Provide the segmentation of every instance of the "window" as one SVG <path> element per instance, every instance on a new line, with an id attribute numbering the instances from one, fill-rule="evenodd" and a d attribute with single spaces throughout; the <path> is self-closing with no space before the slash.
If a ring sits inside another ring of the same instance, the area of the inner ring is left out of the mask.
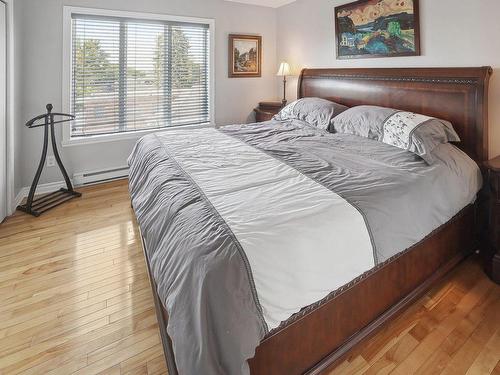
<path id="1" fill-rule="evenodd" d="M 211 52 L 213 21 L 172 17 L 144 15 L 120 12 L 71 8 L 65 11 L 69 23 L 71 52 L 66 54 L 65 59 L 69 59 L 70 68 L 65 74 L 69 75 L 69 96 L 66 100 L 69 111 L 77 116 L 64 140 L 70 142 L 105 135 L 120 135 L 187 125 L 205 125 L 210 123 L 213 116 L 212 105 Z"/>

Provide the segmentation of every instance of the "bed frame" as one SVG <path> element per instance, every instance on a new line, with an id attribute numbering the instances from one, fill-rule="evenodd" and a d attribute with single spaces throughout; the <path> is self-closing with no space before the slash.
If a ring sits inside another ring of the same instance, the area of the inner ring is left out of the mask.
<path id="1" fill-rule="evenodd" d="M 249 362 L 251 374 L 311 374 L 319 374 L 331 369 L 343 359 L 355 345 L 370 336 L 424 293 L 439 279 L 479 246 L 479 238 L 480 202 L 479 198 L 475 205 L 468 206 L 452 219 L 416 245 L 392 258 L 316 303 L 296 314 L 285 324 L 270 332 L 257 347 L 255 355 Z M 448 120 L 452 122 L 462 140 L 458 146 L 480 165 L 488 159 L 488 84 L 492 69 L 488 67 L 474 68 L 415 68 L 393 69 L 303 69 L 298 84 L 298 97 L 321 97 L 349 106 L 365 104 L 378 105 L 416 112 Z M 153 291 L 164 350 L 170 375 L 176 375 L 177 371 L 172 350 L 172 343 L 166 331 L 168 316 L 157 295 L 155 282 L 151 274 L 146 250 L 145 255 Z"/>

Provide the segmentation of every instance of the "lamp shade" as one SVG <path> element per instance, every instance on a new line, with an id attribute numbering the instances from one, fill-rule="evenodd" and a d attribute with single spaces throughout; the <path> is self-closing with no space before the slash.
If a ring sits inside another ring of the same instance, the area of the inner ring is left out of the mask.
<path id="1" fill-rule="evenodd" d="M 279 69 L 277 73 L 277 76 L 286 76 L 290 75 L 290 67 L 288 63 L 286 62 L 281 62 Z"/>

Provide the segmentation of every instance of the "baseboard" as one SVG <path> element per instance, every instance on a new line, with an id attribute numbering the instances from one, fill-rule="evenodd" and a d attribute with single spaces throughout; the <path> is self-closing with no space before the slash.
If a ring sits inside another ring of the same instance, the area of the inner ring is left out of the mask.
<path id="1" fill-rule="evenodd" d="M 36 191 L 36 194 L 44 194 L 52 192 L 67 186 L 64 180 L 50 183 L 39 184 Z M 29 186 L 20 189 L 13 203 L 12 212 L 14 212 L 17 208 L 28 195 L 30 190 Z M 123 179 L 128 177 L 126 176 L 108 178 L 104 180 L 90 182 L 86 182 L 83 184 L 75 184 L 73 180 L 71 181 L 75 188 L 89 185 L 93 185 L 106 182 L 112 180 Z"/>
<path id="2" fill-rule="evenodd" d="M 58 182 L 47 183 L 38 185 L 36 192 L 36 194 L 44 194 L 52 192 L 57 190 L 63 187 L 66 187 L 65 181 L 56 181 Z M 14 204 L 13 210 L 15 210 L 29 194 L 30 188 L 31 187 L 27 186 L 20 189 L 20 190 L 15 199 Z"/>
<path id="3" fill-rule="evenodd" d="M 23 199 L 27 196 L 28 193 L 24 190 L 27 188 L 21 188 L 17 195 L 12 203 L 12 207 L 10 209 L 11 214 L 12 214 L 16 211 L 17 207 L 18 206 L 22 203 Z"/>

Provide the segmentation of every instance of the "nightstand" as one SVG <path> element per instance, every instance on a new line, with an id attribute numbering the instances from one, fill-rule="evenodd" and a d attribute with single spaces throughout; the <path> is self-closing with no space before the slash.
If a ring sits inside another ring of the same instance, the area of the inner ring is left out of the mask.
<path id="1" fill-rule="evenodd" d="M 500 284 L 500 156 L 499 156 L 485 163 L 485 167 L 487 170 L 487 182 L 489 199 L 488 210 L 488 233 L 486 242 L 484 259 L 485 263 L 485 269 L 487 273 L 495 282 Z"/>
<path id="2" fill-rule="evenodd" d="M 282 109 L 283 105 L 281 101 L 279 102 L 270 101 L 266 102 L 260 102 L 258 107 L 254 109 L 256 120 L 256 122 L 261 122 L 270 120 Z"/>

